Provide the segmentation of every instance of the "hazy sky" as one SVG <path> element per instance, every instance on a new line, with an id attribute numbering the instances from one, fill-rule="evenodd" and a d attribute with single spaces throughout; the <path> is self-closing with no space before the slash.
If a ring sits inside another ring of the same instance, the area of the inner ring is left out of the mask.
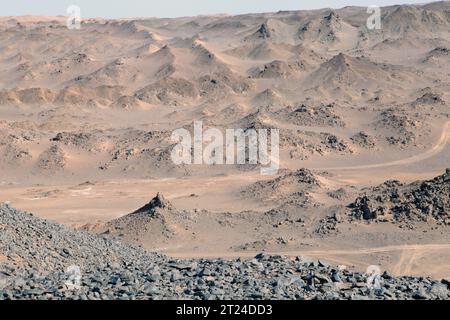
<path id="1" fill-rule="evenodd" d="M 203 14 L 226 13 L 234 14 L 256 12 L 268 12 L 282 10 L 301 10 L 328 7 L 338 8 L 349 5 L 367 6 L 372 5 L 387 5 L 405 3 L 420 3 L 431 2 L 426 0 L 331 0 L 157 0 L 44 0 L 0 0 L 0 16 L 29 15 L 66 15 L 66 8 L 73 4 L 78 5 L 81 9 L 83 17 L 166 17 L 189 16 Z"/>

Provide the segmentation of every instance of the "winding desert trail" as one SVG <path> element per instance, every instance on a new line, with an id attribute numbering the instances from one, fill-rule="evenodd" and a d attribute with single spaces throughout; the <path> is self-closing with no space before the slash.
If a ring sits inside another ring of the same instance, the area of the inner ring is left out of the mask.
<path id="1" fill-rule="evenodd" d="M 396 251 L 406 251 L 410 250 L 417 251 L 427 251 L 449 249 L 450 251 L 450 244 L 408 244 L 406 245 L 399 245 L 351 249 L 341 249 L 315 250 L 275 251 L 277 252 L 266 251 L 267 254 L 281 255 L 294 257 L 295 256 L 323 256 L 346 255 L 356 255 L 376 253 L 382 253 Z M 177 257 L 187 257 L 191 258 L 200 257 L 250 257 L 259 253 L 261 251 L 244 251 L 246 252 L 233 253 L 235 252 L 206 253 L 176 252 L 171 252 L 170 254 Z"/>
<path id="2" fill-rule="evenodd" d="M 436 155 L 443 151 L 450 139 L 450 121 L 447 121 L 444 125 L 440 136 L 436 143 L 429 149 L 422 153 L 413 156 L 398 160 L 379 163 L 353 166 L 348 166 L 321 168 L 309 168 L 315 170 L 345 171 L 354 170 L 360 170 L 393 166 L 407 165 L 421 161 Z M 197 185 L 221 185 L 241 183 L 245 180 L 245 183 L 252 183 L 261 180 L 261 175 L 258 169 L 251 172 L 220 176 L 196 178 Z M 122 184 L 130 183 L 134 185 L 139 182 L 146 185 L 145 189 L 146 191 L 142 198 L 148 195 L 148 184 L 149 182 L 155 185 L 165 185 L 176 184 L 179 188 L 183 183 L 188 184 L 192 183 L 191 179 L 187 178 L 170 177 L 168 178 L 146 180 L 133 180 L 111 181 L 110 184 Z M 33 212 L 36 208 L 32 206 L 22 206 L 20 201 L 27 201 L 41 199 L 35 197 L 31 199 L 22 197 L 14 199 L 14 194 L 26 192 L 20 189 L 14 192 L 10 195 L 5 196 L 4 201 L 8 201 L 13 198 L 19 207 L 24 207 Z M 90 190 L 72 191 L 72 195 L 93 197 L 98 198 L 100 194 L 93 193 L 90 196 Z M 172 197 L 185 197 L 185 192 L 178 193 L 174 193 L 175 187 L 167 193 L 171 193 Z M 125 213 L 127 209 L 134 208 L 131 205 L 130 208 L 124 208 Z M 10 191 L 11 187 L 7 189 L 2 191 Z M 155 192 L 161 189 L 155 188 Z M 139 197 L 136 193 L 134 196 Z M 272 176 L 265 176 L 269 178 Z"/>
<path id="3" fill-rule="evenodd" d="M 442 254 L 444 252 L 450 252 L 450 244 L 409 244 L 405 245 L 399 245 L 376 247 L 340 250 L 342 249 L 315 250 L 293 251 L 266 251 L 267 254 L 279 255 L 291 257 L 303 256 L 304 257 L 313 257 L 335 263 L 349 265 L 358 265 L 359 269 L 367 267 L 367 260 L 361 257 L 365 255 L 376 254 L 392 254 L 394 258 L 398 251 L 399 257 L 397 261 L 395 258 L 392 264 L 384 267 L 395 275 L 402 275 L 423 274 L 425 270 L 418 270 L 416 262 L 421 257 L 428 255 L 434 256 Z M 247 251 L 236 253 L 230 252 L 212 253 L 170 252 L 169 255 L 179 258 L 215 258 L 219 257 L 226 258 L 235 258 L 239 257 L 244 258 L 252 257 L 260 252 L 254 251 Z M 434 272 L 441 277 L 449 277 L 450 273 L 444 270 L 450 269 L 450 265 L 441 265 Z M 424 266 L 430 275 L 433 271 L 433 266 Z"/>
<path id="4" fill-rule="evenodd" d="M 450 135 L 450 121 L 445 123 L 440 137 L 433 147 L 422 153 L 406 158 L 398 160 L 380 163 L 363 165 L 353 166 L 334 167 L 318 168 L 313 168 L 316 170 L 356 170 L 377 168 L 393 166 L 406 165 L 418 162 L 429 158 L 443 151 L 449 139 Z"/>
<path id="5" fill-rule="evenodd" d="M 444 125 L 440 136 L 438 140 L 431 148 L 424 152 L 413 156 L 398 160 L 379 163 L 362 165 L 350 166 L 329 167 L 313 168 L 309 168 L 315 170 L 328 170 L 332 171 L 347 170 L 360 170 L 404 165 L 412 164 L 432 157 L 438 154 L 443 151 L 447 144 L 450 139 L 450 121 L 447 121 Z M 259 175 L 259 172 L 251 172 L 251 173 L 235 175 L 231 175 L 221 178 L 226 179 L 236 179 L 256 180 Z"/>

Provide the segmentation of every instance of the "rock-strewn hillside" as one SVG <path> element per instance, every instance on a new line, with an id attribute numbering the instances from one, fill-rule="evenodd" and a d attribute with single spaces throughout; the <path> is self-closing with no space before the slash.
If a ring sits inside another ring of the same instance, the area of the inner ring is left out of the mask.
<path id="1" fill-rule="evenodd" d="M 378 186 L 371 189 L 356 199 L 350 206 L 353 216 L 369 220 L 379 220 L 383 221 L 387 220 L 404 221 L 422 221 L 435 220 L 440 223 L 450 224 L 450 168 L 444 174 L 427 181 L 419 181 L 409 184 L 403 184 L 398 181 L 388 181 Z"/>
<path id="2" fill-rule="evenodd" d="M 448 299 L 450 282 L 446 280 L 441 281 L 420 277 L 392 277 L 387 271 L 380 276 L 378 289 L 369 289 L 367 285 L 367 275 L 331 266 L 325 263 L 299 257 L 294 259 L 260 254 L 250 260 L 204 260 L 177 260 L 161 255 L 150 253 L 138 247 L 123 244 L 114 240 L 80 231 L 75 231 L 35 217 L 31 214 L 13 209 L 7 205 L 0 204 L 0 299 L 161 299 L 176 298 L 201 299 Z M 81 280 L 77 283 L 75 274 L 64 270 L 73 265 L 81 267 Z"/>

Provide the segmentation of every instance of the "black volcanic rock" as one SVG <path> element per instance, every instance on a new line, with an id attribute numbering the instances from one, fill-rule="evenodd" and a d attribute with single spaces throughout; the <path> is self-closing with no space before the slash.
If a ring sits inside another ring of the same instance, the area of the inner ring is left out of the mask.
<path id="1" fill-rule="evenodd" d="M 268 23 L 263 23 L 256 32 L 257 36 L 261 38 L 266 39 L 271 37 L 271 32 L 267 24 Z"/>
<path id="2" fill-rule="evenodd" d="M 430 180 L 424 181 L 419 181 L 404 185 L 397 181 L 388 181 L 377 187 L 371 189 L 358 197 L 354 202 L 349 205 L 352 211 L 352 216 L 360 219 L 371 220 L 390 220 L 406 222 L 423 221 L 434 220 L 439 223 L 450 224 L 450 169 L 446 169 L 445 173 Z"/>
<path id="3" fill-rule="evenodd" d="M 156 208 L 169 210 L 173 210 L 174 206 L 167 200 L 165 198 L 162 194 L 158 192 L 156 196 L 148 203 L 142 207 L 132 213 L 149 213 L 154 212 Z"/>

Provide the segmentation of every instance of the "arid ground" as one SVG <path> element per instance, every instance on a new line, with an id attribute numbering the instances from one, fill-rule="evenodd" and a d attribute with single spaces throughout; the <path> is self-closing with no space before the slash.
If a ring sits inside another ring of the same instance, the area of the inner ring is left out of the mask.
<path id="1" fill-rule="evenodd" d="M 84 20 L 79 30 L 68 29 L 62 17 L 0 17 L 0 201 L 71 227 L 114 236 L 175 257 L 248 257 L 262 251 L 292 256 L 310 256 L 361 270 L 372 264 L 397 275 L 428 275 L 438 278 L 450 277 L 450 170 L 450 85 L 450 2 L 437 2 L 418 6 L 403 5 L 381 8 L 381 29 L 367 29 L 367 8 L 351 7 L 335 10 L 293 11 L 259 14 L 205 16 L 167 19 Z M 176 165 L 171 161 L 172 131 L 179 128 L 192 129 L 194 121 L 203 121 L 204 128 L 280 129 L 280 170 L 273 176 L 260 175 L 259 165 Z M 154 198 L 163 204 L 136 211 Z"/>

